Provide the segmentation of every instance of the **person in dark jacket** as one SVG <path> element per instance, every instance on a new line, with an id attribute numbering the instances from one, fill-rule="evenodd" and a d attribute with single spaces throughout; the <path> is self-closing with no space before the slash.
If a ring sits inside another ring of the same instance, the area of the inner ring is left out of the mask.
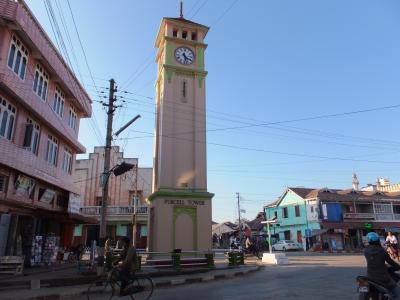
<path id="1" fill-rule="evenodd" d="M 123 245 L 123 250 L 121 254 L 120 261 L 121 261 L 120 266 L 120 281 L 121 279 L 120 295 L 122 296 L 131 294 L 132 291 L 127 287 L 130 279 L 136 270 L 137 256 L 136 248 L 132 245 L 130 240 L 127 236 L 122 239 Z"/>
<path id="2" fill-rule="evenodd" d="M 364 253 L 367 263 L 367 277 L 372 280 L 380 284 L 389 290 L 396 300 L 400 300 L 400 287 L 393 279 L 389 274 L 389 270 L 385 263 L 387 263 L 391 266 L 390 268 L 395 271 L 400 270 L 400 266 L 394 261 L 391 258 L 381 245 L 378 235 L 374 232 L 367 233 L 367 238 L 369 245 L 365 248 Z"/>

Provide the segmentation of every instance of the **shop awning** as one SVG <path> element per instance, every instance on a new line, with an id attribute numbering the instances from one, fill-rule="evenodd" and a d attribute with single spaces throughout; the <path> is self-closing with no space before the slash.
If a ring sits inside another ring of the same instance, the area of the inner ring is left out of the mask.
<path id="1" fill-rule="evenodd" d="M 385 232 L 400 233 L 400 227 L 386 227 L 385 230 Z"/>
<path id="2" fill-rule="evenodd" d="M 327 229 L 312 229 L 311 236 L 311 237 L 313 236 L 317 236 L 325 233 L 329 230 Z"/>
<path id="3" fill-rule="evenodd" d="M 71 223 L 89 224 L 98 224 L 98 220 L 96 218 L 84 216 L 84 215 L 73 213 L 68 213 L 68 219 L 69 219 L 73 222 Z"/>

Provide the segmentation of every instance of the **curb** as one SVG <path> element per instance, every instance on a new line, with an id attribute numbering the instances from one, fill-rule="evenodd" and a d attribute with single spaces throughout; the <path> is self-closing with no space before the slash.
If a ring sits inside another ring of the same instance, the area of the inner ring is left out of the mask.
<path id="1" fill-rule="evenodd" d="M 164 287 L 180 285 L 187 284 L 204 282 L 208 282 L 223 279 L 229 279 L 244 275 L 258 271 L 263 267 L 261 266 L 255 266 L 245 270 L 239 271 L 231 273 L 225 274 L 207 275 L 199 277 L 186 278 L 169 280 L 155 283 L 155 287 Z"/>
<path id="2" fill-rule="evenodd" d="M 188 284 L 196 283 L 209 282 L 221 279 L 230 279 L 252 273 L 260 270 L 263 267 L 258 265 L 258 266 L 249 267 L 248 269 L 234 272 L 226 274 L 217 274 L 213 275 L 207 274 L 203 276 L 187 278 L 178 278 L 169 280 L 159 281 L 154 283 L 155 288 L 161 288 L 178 286 Z M 86 288 L 84 291 L 77 292 L 69 294 L 52 294 L 36 296 L 25 298 L 21 298 L 21 300 L 72 300 L 87 294 Z M 3 300 L 15 300 L 15 296 L 14 298 L 6 298 Z"/>
<path id="3" fill-rule="evenodd" d="M 364 252 L 361 250 L 354 250 L 348 251 L 344 250 L 332 251 L 322 250 L 318 250 L 320 251 L 310 251 L 310 253 L 324 253 L 329 254 L 359 254 Z"/>

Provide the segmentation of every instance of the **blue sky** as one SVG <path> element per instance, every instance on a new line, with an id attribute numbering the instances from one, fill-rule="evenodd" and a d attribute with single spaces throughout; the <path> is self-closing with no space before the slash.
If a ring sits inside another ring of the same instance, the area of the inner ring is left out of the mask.
<path id="1" fill-rule="evenodd" d="M 236 192 L 240 192 L 246 218 L 253 218 L 263 205 L 276 199 L 287 186 L 350 188 L 353 171 L 358 174 L 361 185 L 374 182 L 378 176 L 388 178 L 393 182 L 399 182 L 400 149 L 398 116 L 400 107 L 356 114 L 299 121 L 291 120 L 400 104 L 400 42 L 398 38 L 400 1 L 337 0 L 333 1 L 307 0 L 256 1 L 234 0 L 184 0 L 184 17 L 211 27 L 205 42 L 209 45 L 206 52 L 207 88 L 208 190 L 216 194 L 213 203 L 213 219 L 217 221 L 237 219 Z M 162 17 L 175 17 L 179 15 L 179 0 L 140 1 L 70 0 L 71 5 L 97 89 L 97 93 L 85 64 L 69 13 L 67 0 L 51 1 L 61 27 L 61 21 L 57 4 L 63 12 L 82 75 L 81 79 L 94 100 L 107 93 L 108 79 L 112 77 L 117 81 L 119 88 L 134 94 L 119 94 L 131 98 L 116 113 L 116 129 L 138 113 L 143 117 L 120 136 L 126 140 L 118 140 L 114 143 L 122 147 L 127 157 L 139 157 L 140 166 L 152 166 L 153 140 L 147 133 L 152 133 L 154 125 L 154 84 L 156 72 L 154 41 Z M 90 153 L 94 146 L 104 142 L 105 128 L 105 113 L 100 104 L 94 101 L 93 108 L 95 121 L 86 120 L 81 122 L 80 139 Z M 44 5 L 44 1 L 30 0 L 28 4 L 51 37 L 54 37 Z M 234 127 L 282 121 L 293 121 L 267 126 L 255 126 L 239 129 L 229 129 Z M 97 127 L 102 136 L 97 139 L 93 127 Z"/>

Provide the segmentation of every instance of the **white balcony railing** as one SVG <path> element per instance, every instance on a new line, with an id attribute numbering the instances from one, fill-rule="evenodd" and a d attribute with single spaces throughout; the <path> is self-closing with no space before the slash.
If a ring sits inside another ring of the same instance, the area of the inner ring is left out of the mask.
<path id="1" fill-rule="evenodd" d="M 108 206 L 107 209 L 107 215 L 112 216 L 122 216 L 133 215 L 134 211 L 134 207 L 132 206 Z M 81 207 L 81 212 L 83 215 L 92 216 L 99 216 L 101 211 L 101 206 L 83 206 L 85 207 Z M 139 215 L 147 215 L 148 213 L 148 206 L 137 206 L 136 209 L 136 214 Z"/>
<path id="2" fill-rule="evenodd" d="M 343 216 L 344 219 L 375 219 L 375 215 L 372 213 L 344 213 Z"/>
<path id="3" fill-rule="evenodd" d="M 369 213 L 343 213 L 343 218 L 347 220 L 368 220 L 385 221 L 389 221 L 393 220 L 400 221 L 400 214 L 382 213 L 375 213 L 377 214 Z"/>

